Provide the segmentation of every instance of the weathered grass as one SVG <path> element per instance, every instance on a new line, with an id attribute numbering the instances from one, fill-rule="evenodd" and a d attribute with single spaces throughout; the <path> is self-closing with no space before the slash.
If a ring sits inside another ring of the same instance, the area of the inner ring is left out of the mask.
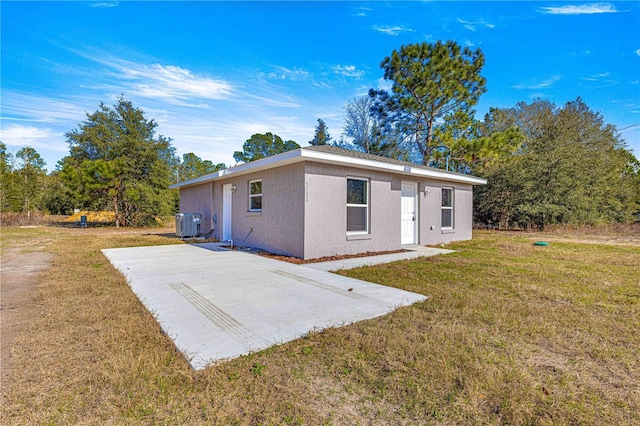
<path id="1" fill-rule="evenodd" d="M 38 226 L 55 224 L 64 220 L 68 216 L 42 214 L 44 213 L 36 211 L 34 212 L 0 212 L 0 226 L 4 227 L 15 226 Z"/>
<path id="2" fill-rule="evenodd" d="M 100 248 L 169 243 L 177 241 L 158 235 L 107 230 L 4 228 L 3 238 L 11 248 L 34 237 L 48 240 L 37 244 L 55 255 L 51 269 L 39 279 L 39 286 L 25 330 L 16 337 L 9 388 L 3 384 L 2 419 L 8 424 L 558 424 L 640 424 L 640 249 L 635 246 L 582 244 L 554 241 L 549 247 L 533 247 L 540 235 L 478 232 L 471 242 L 454 244 L 455 254 L 340 272 L 347 275 L 430 295 L 426 302 L 399 309 L 391 315 L 320 333 L 194 373 L 128 288 L 125 280 L 99 252 Z"/>

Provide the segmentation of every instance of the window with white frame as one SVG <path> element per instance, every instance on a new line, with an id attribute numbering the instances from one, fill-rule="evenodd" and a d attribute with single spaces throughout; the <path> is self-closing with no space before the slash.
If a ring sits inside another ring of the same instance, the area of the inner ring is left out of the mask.
<path id="1" fill-rule="evenodd" d="M 454 204 L 454 192 L 453 188 L 442 188 L 442 203 L 441 207 L 442 211 L 441 222 L 441 229 L 452 229 L 454 226 L 454 210 L 453 212 Z"/>
<path id="2" fill-rule="evenodd" d="M 262 211 L 262 180 L 250 180 L 249 183 L 249 211 Z"/>
<path id="3" fill-rule="evenodd" d="M 360 178 L 347 178 L 347 233 L 369 233 L 369 195 L 368 180 Z"/>

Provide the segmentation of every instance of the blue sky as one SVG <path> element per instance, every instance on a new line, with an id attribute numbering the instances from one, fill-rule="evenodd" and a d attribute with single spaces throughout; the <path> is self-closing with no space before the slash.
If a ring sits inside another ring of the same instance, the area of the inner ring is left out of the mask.
<path id="1" fill-rule="evenodd" d="M 171 137 L 178 154 L 193 152 L 204 159 L 234 165 L 232 155 L 254 133 L 272 132 L 305 146 L 311 140 L 318 117 L 325 121 L 333 138 L 338 139 L 342 130 L 345 103 L 373 88 L 385 87 L 379 62 L 403 44 L 453 39 L 462 45 L 482 48 L 486 59 L 487 90 L 476 109 L 481 119 L 490 107 L 512 107 L 518 102 L 544 98 L 561 105 L 579 96 L 594 110 L 602 114 L 606 122 L 615 124 L 636 155 L 640 157 L 640 2 L 569 2 L 565 1 L 497 2 L 151 2 L 0 2 L 1 21 L 1 87 L 0 138 L 14 154 L 21 146 L 32 146 L 43 156 L 50 171 L 69 150 L 64 134 L 77 127 L 102 102 L 112 106 L 121 93 L 158 122 L 158 133 Z"/>

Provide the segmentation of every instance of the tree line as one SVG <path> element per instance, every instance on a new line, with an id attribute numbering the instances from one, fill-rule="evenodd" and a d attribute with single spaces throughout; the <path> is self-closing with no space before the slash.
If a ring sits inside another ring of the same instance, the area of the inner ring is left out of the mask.
<path id="1" fill-rule="evenodd" d="M 463 48 L 453 41 L 404 45 L 380 62 L 385 78 L 390 84 L 390 90 L 370 90 L 368 95 L 353 99 L 345 107 L 344 137 L 334 145 L 461 173 L 469 173 L 487 178 L 489 184 L 474 188 L 475 222 L 506 228 L 541 228 L 554 224 L 584 224 L 599 225 L 640 220 L 640 163 L 621 138 L 615 126 L 608 124 L 579 97 L 560 106 L 541 98 L 530 103 L 521 102 L 510 108 L 491 108 L 482 120 L 476 120 L 475 106 L 486 89 L 486 81 L 481 73 L 485 57 L 480 49 Z M 315 134 L 327 132 L 320 119 Z"/>
<path id="2" fill-rule="evenodd" d="M 482 121 L 475 118 L 475 107 L 486 88 L 486 79 L 481 75 L 485 57 L 480 49 L 463 48 L 453 41 L 404 45 L 380 62 L 383 77 L 389 84 L 389 90 L 371 89 L 368 94 L 349 101 L 345 107 L 345 120 L 339 141 L 333 140 L 324 121 L 319 118 L 310 145 L 333 145 L 460 173 L 474 174 L 488 179 L 488 185 L 475 188 L 475 221 L 502 227 L 539 228 L 558 223 L 597 225 L 637 220 L 640 207 L 640 163 L 628 148 L 613 125 L 605 123 L 601 115 L 593 111 L 579 98 L 559 107 L 546 99 L 520 103 L 510 108 L 491 108 Z M 155 217 L 175 213 L 178 203 L 177 192 L 167 189 L 171 183 L 186 180 L 225 168 L 225 164 L 214 164 L 191 153 L 177 157 L 170 138 L 156 134 L 157 122 L 149 119 L 129 101 L 121 97 L 113 108 L 103 104 L 75 129 L 66 134 L 70 152 L 48 176 L 44 170 L 44 162 L 33 148 L 23 148 L 13 157 L 1 142 L 1 179 L 0 206 L 3 211 L 42 211 L 64 214 L 75 208 L 116 212 L 116 225 L 137 226 L 154 224 Z M 252 135 L 233 156 L 236 162 L 249 162 L 300 147 L 297 143 L 269 132 Z"/>
<path id="3" fill-rule="evenodd" d="M 169 189 L 169 184 L 193 178 L 225 168 L 225 164 L 215 164 L 192 153 L 177 157 L 170 138 L 155 133 L 157 123 L 147 118 L 142 110 L 134 106 L 131 101 L 121 97 L 113 108 L 102 104 L 73 130 L 65 134 L 69 145 L 69 155 L 60 160 L 52 173 L 47 174 L 44 168 L 46 164 L 34 148 L 26 147 L 17 152 L 14 158 L 6 149 L 6 145 L 0 142 L 0 177 L 1 181 L 0 204 L 2 211 L 32 212 L 39 211 L 54 214 L 70 214 L 75 207 L 84 210 L 105 210 L 115 212 L 115 226 L 143 226 L 154 225 L 158 217 L 174 214 L 179 202 L 177 192 Z"/>

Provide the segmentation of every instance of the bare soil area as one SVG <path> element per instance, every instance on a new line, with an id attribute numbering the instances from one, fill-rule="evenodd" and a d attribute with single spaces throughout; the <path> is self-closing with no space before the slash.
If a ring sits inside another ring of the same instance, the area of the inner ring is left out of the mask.
<path id="1" fill-rule="evenodd" d="M 640 233 L 625 235 L 567 235 L 546 233 L 542 233 L 541 236 L 551 241 L 565 242 L 569 243 L 588 244 L 622 245 L 627 245 L 640 247 Z"/>
<path id="2" fill-rule="evenodd" d="M 156 229 L 140 229 L 104 227 L 85 228 L 56 226 L 26 225 L 14 228 L 42 231 L 43 235 L 35 236 L 31 233 L 28 239 L 7 237 L 6 231 L 2 238 L 2 249 L 0 253 L 0 395 L 2 399 L 10 391 L 12 373 L 11 369 L 14 362 L 15 337 L 23 333 L 29 323 L 38 313 L 38 281 L 50 268 L 55 256 L 45 250 L 53 241 L 46 233 L 52 232 L 62 234 L 84 236 L 91 238 L 109 235 L 158 235 L 166 237 L 174 237 L 173 230 L 168 228 Z"/>
<path id="3" fill-rule="evenodd" d="M 26 252 L 20 247 L 13 247 L 3 251 L 0 261 L 0 356 L 0 376 L 2 393 L 6 392 L 11 384 L 8 380 L 12 362 L 13 336 L 20 331 L 30 318 L 35 307 L 36 282 L 38 274 L 44 272 L 49 268 L 53 256 L 49 253 L 38 251 L 30 251 Z"/>
<path id="4" fill-rule="evenodd" d="M 635 246 L 640 247 L 640 222 L 628 224 L 617 224 L 599 227 L 593 226 L 573 226 L 565 225 L 549 226 L 543 231 L 509 230 L 490 230 L 498 235 L 529 236 L 533 239 L 566 243 L 616 245 L 623 246 Z M 481 234 L 484 230 L 473 231 Z"/>
<path id="5" fill-rule="evenodd" d="M 365 257 L 401 253 L 409 250 L 400 249 L 402 250 L 371 252 L 362 253 L 351 255 L 344 255 L 328 256 L 311 259 L 303 259 L 276 254 L 261 250 L 257 254 L 261 256 L 268 257 L 273 259 L 295 264 L 302 264 L 326 262 L 331 261 L 348 259 Z"/>
<path id="6" fill-rule="evenodd" d="M 623 245 L 640 247 L 640 222 L 631 224 L 620 224 L 603 227 L 593 227 L 589 226 L 577 227 L 551 227 L 543 232 L 535 234 L 536 235 L 554 241 L 572 243 L 587 244 Z"/>

